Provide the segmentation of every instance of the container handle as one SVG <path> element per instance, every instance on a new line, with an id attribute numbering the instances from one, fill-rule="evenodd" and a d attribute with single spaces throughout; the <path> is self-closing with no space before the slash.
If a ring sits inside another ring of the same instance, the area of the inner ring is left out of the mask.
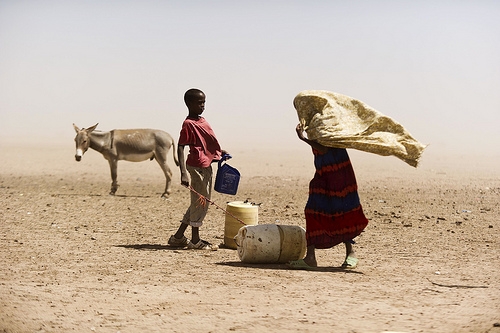
<path id="1" fill-rule="evenodd" d="M 237 247 L 241 247 L 240 243 L 239 245 L 238 243 L 236 237 L 233 239 L 235 244 L 236 244 Z"/>
<path id="2" fill-rule="evenodd" d="M 224 162 L 232 158 L 232 156 L 231 155 L 226 153 L 225 155 L 224 153 L 218 163 L 218 167 L 220 168 L 223 162 Z"/>

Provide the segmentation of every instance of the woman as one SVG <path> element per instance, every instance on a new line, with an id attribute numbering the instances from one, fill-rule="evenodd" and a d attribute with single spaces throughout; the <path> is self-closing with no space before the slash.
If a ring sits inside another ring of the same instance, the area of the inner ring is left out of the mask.
<path id="1" fill-rule="evenodd" d="M 309 197 L 305 208 L 307 251 L 304 259 L 288 262 L 289 267 L 296 269 L 314 269 L 318 266 L 315 254 L 315 249 L 327 249 L 344 242 L 346 249 L 346 256 L 342 267 L 351 269 L 357 266 L 358 260 L 353 249 L 353 239 L 361 233 L 367 225 L 368 221 L 363 213 L 358 196 L 355 175 L 346 149 L 327 147 L 305 137 L 303 128 L 300 123 L 296 128 L 297 136 L 312 147 L 316 172 L 309 186 Z"/>

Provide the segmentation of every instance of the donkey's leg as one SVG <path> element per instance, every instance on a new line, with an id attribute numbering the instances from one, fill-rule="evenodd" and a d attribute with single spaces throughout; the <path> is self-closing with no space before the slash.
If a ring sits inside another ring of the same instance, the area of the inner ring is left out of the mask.
<path id="1" fill-rule="evenodd" d="M 116 192 L 118 188 L 117 177 L 117 163 L 118 161 L 114 159 L 110 159 L 108 160 L 110 167 L 112 181 L 111 188 L 109 195 L 114 195 Z"/>
<path id="2" fill-rule="evenodd" d="M 164 192 L 161 197 L 164 198 L 168 198 L 171 192 L 171 182 L 173 174 L 170 168 L 167 163 L 167 156 L 169 149 L 164 149 L 160 151 L 158 149 L 155 153 L 155 158 L 164 173 L 166 180 L 166 184 Z"/>

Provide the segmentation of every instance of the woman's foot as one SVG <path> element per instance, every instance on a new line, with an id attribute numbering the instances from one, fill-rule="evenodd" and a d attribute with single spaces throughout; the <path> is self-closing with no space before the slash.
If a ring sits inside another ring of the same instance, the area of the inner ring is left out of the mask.
<path id="1" fill-rule="evenodd" d="M 290 261 L 287 265 L 288 267 L 293 269 L 302 270 L 316 270 L 317 268 L 317 266 L 312 266 L 307 263 L 304 259 L 298 259 L 300 260 Z"/>
<path id="2" fill-rule="evenodd" d="M 356 267 L 359 261 L 356 256 L 353 247 L 353 240 L 345 242 L 344 243 L 346 250 L 346 257 L 344 262 L 341 267 L 345 269 L 352 269 Z"/>
<path id="3" fill-rule="evenodd" d="M 342 268 L 347 269 L 352 269 L 356 268 L 359 261 L 354 255 L 351 255 L 347 256 L 343 264 L 342 263 Z"/>

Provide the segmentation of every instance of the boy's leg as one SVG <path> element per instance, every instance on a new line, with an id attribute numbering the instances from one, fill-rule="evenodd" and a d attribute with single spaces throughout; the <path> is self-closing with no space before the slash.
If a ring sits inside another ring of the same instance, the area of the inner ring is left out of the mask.
<path id="1" fill-rule="evenodd" d="M 200 240 L 199 232 L 199 228 L 197 227 L 192 227 L 192 233 L 191 242 L 194 244 L 198 243 Z"/>
<path id="2" fill-rule="evenodd" d="M 191 242 L 197 244 L 200 240 L 199 233 L 199 229 L 206 214 L 208 209 L 208 203 L 202 204 L 199 195 L 191 191 L 190 196 L 190 204 L 183 217 L 180 225 L 175 234 L 171 236 L 168 243 L 173 246 L 186 246 L 189 242 L 184 235 L 187 228 L 190 224 L 192 227 L 192 238 Z M 191 177 L 191 185 L 194 190 L 205 197 L 210 198 L 212 181 L 212 168 L 196 168 L 187 166 L 187 169 Z"/>
<path id="3" fill-rule="evenodd" d="M 191 241 L 188 245 L 188 248 L 200 250 L 217 250 L 218 246 L 210 244 L 210 243 L 201 239 L 199 234 L 199 230 L 207 213 L 210 203 L 204 199 L 211 199 L 212 180 L 213 178 L 212 167 L 210 166 L 206 168 L 191 168 L 188 166 L 187 168 L 191 176 L 191 185 L 194 190 L 199 193 L 202 197 L 195 193 L 193 193 L 191 204 L 189 212 L 189 217 L 187 219 L 192 228 L 192 236 Z"/>
<path id="4" fill-rule="evenodd" d="M 185 232 L 189 224 L 183 221 L 187 220 L 186 219 L 186 216 L 189 216 L 189 212 L 190 208 L 188 208 L 178 229 L 175 234 L 170 237 L 168 243 L 170 245 L 176 247 L 183 247 L 187 246 L 189 242 L 187 238 L 184 235 Z"/>
<path id="5" fill-rule="evenodd" d="M 186 230 L 188 225 L 184 223 L 181 223 L 176 233 L 169 238 L 168 243 L 170 246 L 177 247 L 183 247 L 187 246 L 189 242 L 187 238 L 184 235 L 185 230 Z"/>
<path id="6" fill-rule="evenodd" d="M 205 201 L 204 198 L 210 199 L 211 195 L 212 179 L 212 170 L 211 166 L 206 168 L 196 168 L 187 166 L 187 170 L 189 171 L 191 178 L 191 186 L 198 193 L 190 192 L 191 194 L 191 204 L 183 219 L 183 223 L 191 225 L 192 229 L 192 237 L 191 242 L 195 244 L 200 241 L 199 230 L 207 213 L 209 205 L 209 202 Z M 202 196 L 201 198 L 197 193 Z"/>
<path id="7" fill-rule="evenodd" d="M 187 224 L 183 223 L 181 223 L 177 231 L 174 235 L 174 237 L 178 239 L 182 239 L 186 230 L 188 226 Z"/>

